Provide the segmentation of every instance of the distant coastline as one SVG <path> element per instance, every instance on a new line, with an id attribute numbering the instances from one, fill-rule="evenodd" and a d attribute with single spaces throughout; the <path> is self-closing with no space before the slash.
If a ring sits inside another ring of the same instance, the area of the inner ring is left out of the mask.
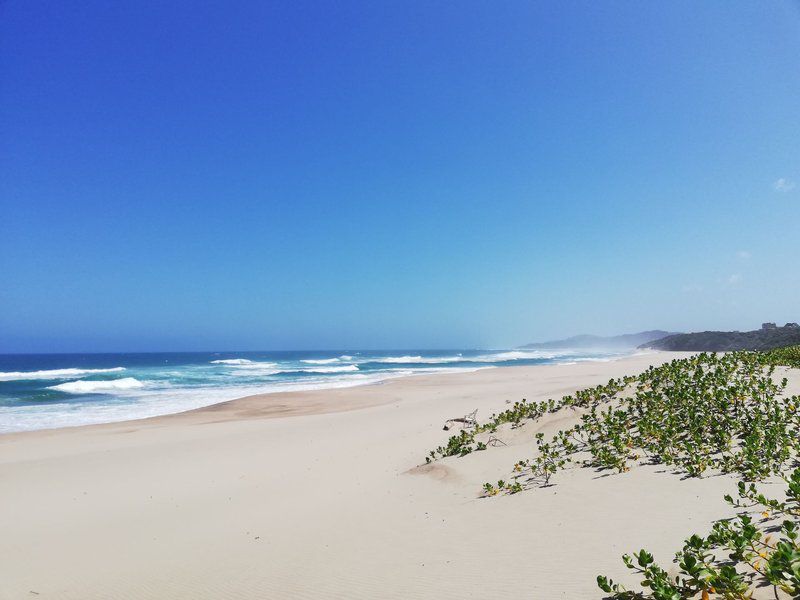
<path id="1" fill-rule="evenodd" d="M 800 326 L 796 323 L 788 323 L 781 327 L 773 323 L 764 323 L 760 329 L 751 331 L 709 331 L 678 334 L 672 335 L 640 345 L 640 349 L 651 349 L 673 351 L 711 351 L 716 352 L 742 350 L 766 350 L 800 344 Z"/>

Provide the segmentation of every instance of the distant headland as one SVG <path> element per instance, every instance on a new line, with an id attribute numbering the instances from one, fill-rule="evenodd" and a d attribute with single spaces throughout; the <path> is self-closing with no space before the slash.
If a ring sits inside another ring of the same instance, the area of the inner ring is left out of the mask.
<path id="1" fill-rule="evenodd" d="M 724 351 L 747 350 L 768 350 L 781 347 L 800 344 L 800 325 L 795 322 L 789 322 L 782 327 L 770 322 L 763 323 L 760 329 L 749 331 L 710 331 L 676 334 L 641 343 L 639 348 L 675 351 Z"/>

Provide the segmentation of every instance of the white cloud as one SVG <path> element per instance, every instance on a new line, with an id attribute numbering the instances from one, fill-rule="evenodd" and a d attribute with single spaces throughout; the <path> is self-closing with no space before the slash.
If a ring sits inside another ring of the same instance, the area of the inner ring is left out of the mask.
<path id="1" fill-rule="evenodd" d="M 790 180 L 786 178 L 780 178 L 774 182 L 773 185 L 774 190 L 781 192 L 788 192 L 795 188 L 796 186 L 795 182 Z"/>
<path id="2" fill-rule="evenodd" d="M 749 260 L 752 256 L 752 255 L 749 251 L 743 250 L 739 250 L 736 254 L 739 259 L 744 260 Z"/>
<path id="3" fill-rule="evenodd" d="M 742 278 L 741 274 L 735 273 L 737 274 L 731 274 L 727 279 L 727 283 L 729 286 L 733 286 L 737 285 L 742 282 Z"/>

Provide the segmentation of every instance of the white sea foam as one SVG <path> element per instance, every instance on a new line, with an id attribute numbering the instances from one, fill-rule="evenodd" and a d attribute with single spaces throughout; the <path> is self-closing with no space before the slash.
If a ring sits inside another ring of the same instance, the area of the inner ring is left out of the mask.
<path id="1" fill-rule="evenodd" d="M 307 364 L 319 364 L 321 365 L 335 363 L 340 361 L 340 358 L 331 358 L 327 359 L 307 359 L 300 361 Z"/>
<path id="2" fill-rule="evenodd" d="M 400 364 L 409 363 L 416 363 L 422 360 L 422 356 L 407 356 L 388 357 L 382 358 L 375 358 L 370 362 L 387 363 L 391 364 L 402 363 Z"/>
<path id="3" fill-rule="evenodd" d="M 574 351 L 551 352 L 514 350 L 512 351 L 506 351 L 483 355 L 475 357 L 472 360 L 479 362 L 500 362 L 520 360 L 553 359 L 560 357 L 566 357 L 574 355 Z"/>
<path id="4" fill-rule="evenodd" d="M 223 359 L 215 360 L 211 361 L 211 364 L 236 365 L 243 365 L 252 364 L 253 361 L 246 359 L 238 358 L 240 359 Z"/>
<path id="5" fill-rule="evenodd" d="M 568 350 L 548 352 L 533 350 L 527 351 L 517 350 L 497 351 L 474 356 L 467 356 L 459 355 L 439 357 L 424 357 L 420 355 L 409 355 L 382 357 L 368 359 L 368 362 L 391 364 L 443 364 L 461 362 L 476 362 L 491 363 L 522 360 L 555 359 L 562 357 L 570 357 L 576 354 L 576 351 Z"/>
<path id="6" fill-rule="evenodd" d="M 521 360 L 546 360 L 561 364 L 567 361 L 572 362 L 615 360 L 629 354 L 623 351 L 615 352 L 592 352 L 591 350 L 573 349 L 545 350 L 522 350 L 500 351 L 475 357 L 469 360 L 477 362 L 509 362 Z"/>
<path id="7" fill-rule="evenodd" d="M 273 362 L 258 362 L 246 359 L 226 359 L 222 360 L 212 361 L 212 363 L 222 365 L 233 369 L 229 374 L 252 377 L 255 376 L 262 376 L 274 374 L 280 372 L 276 369 L 277 364 Z"/>
<path id="8" fill-rule="evenodd" d="M 270 362 L 258 362 L 250 361 L 246 363 L 239 363 L 232 365 L 240 369 L 247 370 L 251 370 L 268 369 L 276 367 L 278 363 Z"/>
<path id="9" fill-rule="evenodd" d="M 414 356 L 406 355 L 404 356 L 387 357 L 371 359 L 369 362 L 373 362 L 389 364 L 440 364 L 458 362 L 470 359 L 466 359 L 460 355 L 445 357 L 423 357 L 418 355 Z"/>
<path id="10" fill-rule="evenodd" d="M 277 363 L 271 362 L 251 362 L 253 361 L 243 364 L 230 365 L 235 368 L 230 371 L 230 375 L 244 377 L 264 377 L 282 372 Z"/>
<path id="11" fill-rule="evenodd" d="M 283 370 L 275 368 L 267 366 L 269 367 L 251 368 L 246 368 L 236 369 L 230 373 L 233 377 L 250 378 L 259 378 L 286 372 Z"/>
<path id="12" fill-rule="evenodd" d="M 77 394 L 105 393 L 123 390 L 139 389 L 144 387 L 143 383 L 132 377 L 111 380 L 82 380 L 64 383 L 48 387 L 48 389 L 56 390 L 68 393 Z"/>
<path id="13" fill-rule="evenodd" d="M 67 379 L 85 376 L 86 375 L 124 371 L 125 367 L 116 367 L 105 369 L 88 369 L 72 368 L 34 371 L 28 372 L 0 372 L 0 381 L 27 380 L 44 380 Z"/>
<path id="14" fill-rule="evenodd" d="M 344 365 L 340 366 L 334 366 L 326 367 L 324 366 L 299 369 L 297 371 L 309 373 L 338 373 L 355 372 L 359 370 L 358 366 L 354 365 Z M 293 372 L 291 369 L 284 372 Z"/>
<path id="15" fill-rule="evenodd" d="M 318 374 L 347 373 L 359 371 L 358 366 L 352 364 L 348 365 L 332 365 L 328 366 L 329 362 L 319 363 L 311 363 L 308 359 L 300 362 L 310 365 L 305 367 L 295 367 L 283 364 L 271 363 L 253 363 L 241 365 L 237 365 L 231 374 L 243 377 L 260 377 L 272 375 L 297 373 Z"/>

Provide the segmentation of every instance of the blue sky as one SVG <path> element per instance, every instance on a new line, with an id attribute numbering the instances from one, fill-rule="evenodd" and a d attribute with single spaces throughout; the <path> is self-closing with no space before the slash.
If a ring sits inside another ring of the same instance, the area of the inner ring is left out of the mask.
<path id="1" fill-rule="evenodd" d="M 654 328 L 679 330 L 755 328 L 764 320 L 800 321 L 800 4 L 787 2 L 521 2 L 517 3 L 373 2 L 53 2 L 6 0 L 0 10 L 0 352 L 229 349 L 498 347 L 584 332 L 607 334 Z"/>

